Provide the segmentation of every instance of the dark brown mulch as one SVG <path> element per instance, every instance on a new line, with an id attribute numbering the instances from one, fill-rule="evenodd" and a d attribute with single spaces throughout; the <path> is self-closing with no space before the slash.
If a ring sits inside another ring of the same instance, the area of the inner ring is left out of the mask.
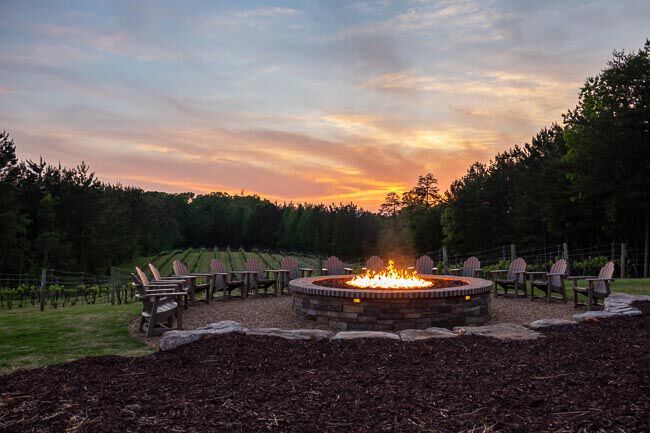
<path id="1" fill-rule="evenodd" d="M 531 342 L 503 342 L 478 336 L 410 343 L 385 340 L 370 340 L 309 342 L 237 335 L 220 336 L 179 348 L 175 351 L 138 358 L 96 357 L 0 377 L 0 432 L 68 431 L 73 432 L 256 432 L 265 431 L 288 432 L 539 432 L 546 431 L 615 432 L 650 431 L 650 315 L 650 302 L 639 305 L 646 313 L 639 317 L 607 319 L 601 323 L 558 328 L 545 334 L 545 338 Z"/>
<path id="2" fill-rule="evenodd" d="M 345 283 L 355 277 L 351 276 L 348 278 L 333 278 L 317 280 L 312 283 L 320 286 L 345 289 L 366 290 L 378 290 L 370 288 L 368 289 L 351 286 Z M 457 287 L 467 285 L 467 281 L 447 279 L 441 279 L 433 277 L 427 277 L 419 276 L 420 278 L 425 279 L 431 282 L 432 286 L 426 288 L 429 289 L 440 289 L 452 287 Z M 393 289 L 381 289 L 384 290 L 404 290 L 399 288 Z"/>

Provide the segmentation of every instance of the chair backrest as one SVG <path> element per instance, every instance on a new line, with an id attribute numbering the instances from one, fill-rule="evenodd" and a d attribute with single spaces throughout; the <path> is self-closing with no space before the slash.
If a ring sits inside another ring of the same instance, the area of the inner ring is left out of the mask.
<path id="1" fill-rule="evenodd" d="M 211 272 L 216 273 L 228 273 L 226 269 L 224 264 L 220 261 L 216 259 L 211 259 L 209 266 Z M 215 289 L 220 290 L 224 289 L 224 279 L 221 277 L 215 279 Z"/>
<path id="2" fill-rule="evenodd" d="M 181 276 L 188 275 L 188 270 L 185 264 L 178 260 L 174 260 L 172 265 L 173 267 L 174 272 L 176 276 Z"/>
<path id="3" fill-rule="evenodd" d="M 552 266 L 550 270 L 550 274 L 565 274 L 567 267 L 567 263 L 565 259 L 558 259 Z M 549 279 L 552 286 L 559 287 L 562 281 L 561 277 L 557 276 L 553 276 Z"/>
<path id="4" fill-rule="evenodd" d="M 149 284 L 149 283 L 148 279 L 146 275 L 138 266 L 135 267 L 136 275 L 140 283 L 143 287 Z"/>
<path id="5" fill-rule="evenodd" d="M 328 269 L 328 275 L 344 275 L 344 268 L 343 264 L 340 259 L 334 256 L 330 256 L 324 263 L 323 266 Z"/>
<path id="6" fill-rule="evenodd" d="M 464 261 L 463 265 L 462 276 L 467 277 L 474 277 L 477 269 L 480 269 L 481 265 L 479 259 L 473 256 Z"/>
<path id="7" fill-rule="evenodd" d="M 367 260 L 366 267 L 369 271 L 377 272 L 381 272 L 385 267 L 384 261 L 379 257 L 377 256 L 372 256 Z"/>
<path id="8" fill-rule="evenodd" d="M 153 263 L 149 263 L 148 265 L 151 272 L 154 280 L 163 280 L 159 271 Z"/>
<path id="9" fill-rule="evenodd" d="M 525 283 L 525 274 L 521 274 L 517 275 L 516 272 L 525 272 L 527 266 L 525 260 L 520 257 L 513 260 L 510 264 L 508 268 L 507 277 L 508 280 L 513 280 L 518 279 L 520 283 Z"/>
<path id="10" fill-rule="evenodd" d="M 608 279 L 606 280 L 612 279 L 615 267 L 614 263 L 610 261 L 601 268 L 597 279 Z M 601 293 L 607 293 L 607 286 L 605 282 L 601 281 L 595 281 L 594 284 L 594 291 Z"/>
<path id="11" fill-rule="evenodd" d="M 248 271 L 254 271 L 261 275 L 263 274 L 264 270 L 264 268 L 257 259 L 253 258 L 248 258 L 246 261 L 246 267 Z"/>
<path id="12" fill-rule="evenodd" d="M 290 280 L 296 279 L 300 277 L 299 265 L 295 260 L 289 257 L 283 257 L 281 260 L 281 268 L 289 270 L 289 276 Z"/>
<path id="13" fill-rule="evenodd" d="M 218 273 L 227 273 L 226 267 L 225 267 L 224 263 L 217 259 L 212 259 L 210 262 L 210 268 L 211 272 Z"/>
<path id="14" fill-rule="evenodd" d="M 429 256 L 423 255 L 416 261 L 416 270 L 418 274 L 425 275 L 433 275 L 433 260 Z"/>

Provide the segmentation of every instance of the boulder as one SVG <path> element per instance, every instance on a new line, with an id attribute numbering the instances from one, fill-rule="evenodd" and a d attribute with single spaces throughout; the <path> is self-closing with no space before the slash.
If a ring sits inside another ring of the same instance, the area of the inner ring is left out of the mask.
<path id="1" fill-rule="evenodd" d="M 454 338 L 459 336 L 459 335 L 448 330 L 443 328 L 434 328 L 436 327 L 423 330 L 417 329 L 411 329 L 403 330 L 398 333 L 402 341 L 415 341 L 431 339 L 436 338 Z"/>
<path id="2" fill-rule="evenodd" d="M 611 312 L 601 311 L 587 311 L 587 312 L 576 314 L 572 316 L 572 320 L 579 322 L 592 321 L 589 319 L 596 319 L 598 320 L 606 318 L 619 316 L 621 314 Z"/>
<path id="3" fill-rule="evenodd" d="M 558 326 L 572 325 L 576 325 L 578 322 L 572 320 L 553 318 L 551 319 L 542 319 L 531 322 L 528 326 L 529 328 L 537 330 L 537 329 L 541 329 Z"/>
<path id="4" fill-rule="evenodd" d="M 228 320 L 221 321 L 215 322 L 196 329 L 199 330 L 215 330 L 224 329 L 241 330 L 246 329 L 239 323 L 234 321 Z"/>
<path id="5" fill-rule="evenodd" d="M 520 325 L 511 323 L 504 323 L 500 324 L 481 326 L 456 327 L 453 331 L 465 335 L 474 335 L 495 338 L 502 340 L 514 340 L 518 341 L 529 340 L 535 340 L 543 336 L 540 333 Z"/>
<path id="6" fill-rule="evenodd" d="M 400 336 L 397 334 L 388 332 L 372 331 L 341 331 L 331 338 L 333 340 L 346 340 L 366 338 L 383 338 L 387 339 L 400 340 Z"/>
<path id="7" fill-rule="evenodd" d="M 159 350 L 164 351 L 171 350 L 176 348 L 213 335 L 218 335 L 244 331 L 246 329 L 239 323 L 231 321 L 223 321 L 210 324 L 195 330 L 181 331 L 183 330 L 175 330 L 166 332 L 160 339 L 158 343 Z"/>

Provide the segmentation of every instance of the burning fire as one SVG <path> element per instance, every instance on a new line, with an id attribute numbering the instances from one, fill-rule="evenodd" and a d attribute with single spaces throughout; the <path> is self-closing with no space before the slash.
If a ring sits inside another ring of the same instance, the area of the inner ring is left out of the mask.
<path id="1" fill-rule="evenodd" d="M 380 272 L 375 272 L 368 270 L 366 274 L 357 276 L 345 283 L 351 286 L 361 288 L 392 289 L 401 289 L 424 288 L 431 287 L 433 283 L 419 277 L 416 271 L 398 270 L 394 267 L 394 261 L 389 259 L 387 270 Z"/>

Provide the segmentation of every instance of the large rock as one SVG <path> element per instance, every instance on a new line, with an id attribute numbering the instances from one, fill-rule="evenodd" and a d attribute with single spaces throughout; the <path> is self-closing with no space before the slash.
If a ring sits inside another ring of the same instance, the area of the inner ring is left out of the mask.
<path id="1" fill-rule="evenodd" d="M 510 323 L 499 324 L 471 327 L 458 327 L 454 328 L 454 331 L 463 335 L 474 335 L 495 338 L 502 340 L 516 340 L 520 341 L 525 340 L 535 340 L 543 336 L 539 333 L 521 325 Z"/>
<path id="2" fill-rule="evenodd" d="M 158 343 L 159 350 L 164 351 L 171 350 L 184 345 L 206 338 L 216 335 L 226 334 L 236 332 L 241 332 L 246 329 L 236 322 L 230 321 L 222 321 L 210 324 L 198 329 L 185 331 L 175 330 L 166 332 L 160 339 Z"/>
<path id="3" fill-rule="evenodd" d="M 603 311 L 589 311 L 582 313 L 576 314 L 572 316 L 573 320 L 581 322 L 590 322 L 596 320 L 620 316 L 633 316 L 642 315 L 642 312 L 631 305 L 637 301 L 650 301 L 650 296 L 646 295 L 632 295 L 621 293 L 613 293 L 605 299 Z"/>
<path id="4" fill-rule="evenodd" d="M 416 341 L 432 339 L 437 338 L 454 338 L 459 336 L 459 334 L 454 333 L 446 329 L 433 327 L 424 330 L 416 329 L 411 329 L 403 330 L 398 333 L 402 341 Z"/>
<path id="5" fill-rule="evenodd" d="M 252 335 L 276 337 L 292 340 L 318 340 L 330 338 L 334 333 L 330 331 L 309 329 L 284 330 L 279 328 L 253 328 L 243 331 L 247 335 Z"/>
<path id="6" fill-rule="evenodd" d="M 400 340 L 400 336 L 397 334 L 388 332 L 372 331 L 341 331 L 331 338 L 333 340 L 347 340 L 365 338 L 383 338 L 387 339 Z"/>
<path id="7" fill-rule="evenodd" d="M 235 321 L 227 320 L 223 320 L 225 321 L 220 321 L 209 324 L 203 327 L 197 328 L 197 330 L 210 330 L 229 329 L 242 331 L 241 330 L 246 329 L 241 324 Z"/>
<path id="8" fill-rule="evenodd" d="M 579 322 L 590 322 L 594 319 L 598 319 L 598 320 L 611 317 L 615 317 L 623 314 L 613 312 L 601 311 L 588 311 L 583 313 L 575 314 L 572 317 L 573 320 Z"/>
<path id="9" fill-rule="evenodd" d="M 572 320 L 553 318 L 551 319 L 542 319 L 531 322 L 528 326 L 529 328 L 537 330 L 537 329 L 541 329 L 558 326 L 573 325 L 577 325 L 578 322 Z"/>

